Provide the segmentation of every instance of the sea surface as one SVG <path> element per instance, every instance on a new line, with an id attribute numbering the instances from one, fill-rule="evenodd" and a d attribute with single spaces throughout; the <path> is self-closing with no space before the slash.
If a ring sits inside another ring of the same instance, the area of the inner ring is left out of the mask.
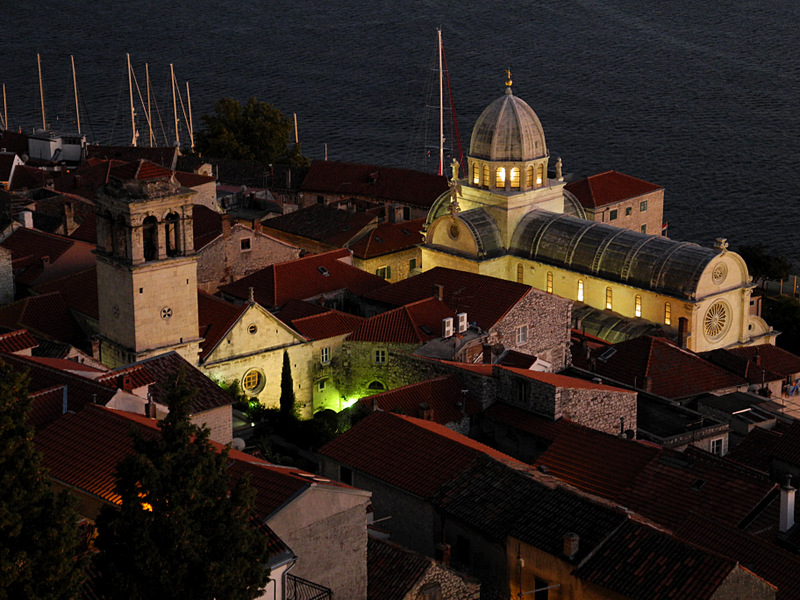
<path id="1" fill-rule="evenodd" d="M 552 157 L 561 156 L 565 172 L 586 175 L 614 169 L 664 186 L 669 237 L 710 245 L 716 237 L 726 237 L 732 247 L 762 242 L 800 267 L 798 204 L 800 199 L 800 85 L 800 3 L 787 0 L 741 0 L 734 2 L 655 0 L 564 0 L 440 3 L 428 1 L 228 1 L 222 0 L 55 3 L 31 0 L 6 3 L 0 23 L 0 82 L 6 85 L 9 125 L 27 131 L 41 126 L 36 55 L 41 55 L 48 125 L 73 130 L 75 118 L 69 55 L 75 59 L 84 131 L 93 142 L 122 144 L 131 142 L 126 56 L 129 52 L 142 96 L 146 97 L 144 64 L 149 63 L 157 140 L 174 140 L 169 72 L 171 62 L 187 109 L 186 81 L 190 84 L 194 129 L 219 97 L 257 98 L 297 117 L 301 148 L 306 156 L 435 171 L 437 161 L 427 153 L 435 143 L 438 93 L 435 81 L 436 29 L 441 27 L 455 111 L 466 153 L 473 124 L 484 107 L 502 94 L 506 68 L 511 68 L 515 94 L 527 101 L 540 117 Z M 149 137 L 137 93 L 137 124 L 142 142 Z M 181 114 L 181 143 L 188 138 Z"/>

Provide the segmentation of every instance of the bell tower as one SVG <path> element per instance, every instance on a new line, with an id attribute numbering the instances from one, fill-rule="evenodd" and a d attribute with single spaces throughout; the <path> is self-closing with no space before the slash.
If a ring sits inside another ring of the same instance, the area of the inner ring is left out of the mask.
<path id="1" fill-rule="evenodd" d="M 116 367 L 175 350 L 192 364 L 198 363 L 199 337 L 197 294 L 197 265 L 193 247 L 192 202 L 193 191 L 180 187 L 172 175 L 148 180 L 136 179 L 124 181 L 113 178 L 99 190 L 96 197 L 97 235 L 97 271 L 100 353 L 98 358 L 109 367 Z"/>

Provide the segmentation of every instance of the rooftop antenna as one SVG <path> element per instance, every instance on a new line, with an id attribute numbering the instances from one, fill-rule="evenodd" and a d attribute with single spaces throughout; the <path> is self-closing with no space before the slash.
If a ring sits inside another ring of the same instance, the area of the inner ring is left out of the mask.
<path id="1" fill-rule="evenodd" d="M 76 78 L 75 66 L 74 61 L 74 57 L 72 54 L 70 57 L 71 61 L 72 73 L 73 84 L 75 104 L 77 126 L 77 130 L 79 137 L 81 134 L 81 130 L 79 108 L 77 87 Z"/>
<path id="2" fill-rule="evenodd" d="M 46 131 L 46 121 L 42 82 L 41 63 L 40 56 L 37 52 L 37 58 L 38 76 L 40 96 L 41 109 L 42 117 L 42 129 Z"/>

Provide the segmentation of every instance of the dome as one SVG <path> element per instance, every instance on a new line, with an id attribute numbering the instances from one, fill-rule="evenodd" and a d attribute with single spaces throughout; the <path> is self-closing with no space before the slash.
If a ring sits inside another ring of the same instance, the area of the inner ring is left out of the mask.
<path id="1" fill-rule="evenodd" d="M 478 119 L 472 133 L 469 156 L 492 161 L 506 161 L 521 162 L 547 157 L 547 152 L 543 130 L 540 121 L 531 107 L 524 101 L 513 95 L 511 88 L 507 87 L 505 95 L 491 103 L 483 112 Z"/>

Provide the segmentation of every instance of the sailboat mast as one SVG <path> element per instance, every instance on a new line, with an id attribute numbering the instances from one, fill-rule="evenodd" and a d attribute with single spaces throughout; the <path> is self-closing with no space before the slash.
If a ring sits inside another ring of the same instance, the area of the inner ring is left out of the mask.
<path id="1" fill-rule="evenodd" d="M 69 57 L 71 58 L 72 74 L 74 94 L 76 114 L 77 130 L 79 137 L 81 134 L 81 130 L 79 108 L 78 96 L 76 79 L 76 75 L 74 61 L 74 56 L 72 55 Z"/>
<path id="2" fill-rule="evenodd" d="M 130 108 L 132 132 L 132 138 L 131 145 L 135 148 L 137 145 L 137 136 L 135 122 L 135 114 L 133 101 L 132 84 L 132 72 L 130 60 L 130 55 L 126 53 L 127 60 L 128 74 L 129 88 Z"/>
<path id="3" fill-rule="evenodd" d="M 8 129 L 9 127 L 8 119 L 7 114 L 6 91 L 5 84 L 2 85 L 3 95 L 4 114 L 4 118 L 3 125 L 4 129 Z"/>
<path id="4" fill-rule="evenodd" d="M 437 29 L 438 43 L 439 78 L 439 163 L 438 174 L 443 175 L 444 149 L 444 136 L 443 97 L 443 82 L 442 59 L 442 40 L 441 29 Z"/>
<path id="5" fill-rule="evenodd" d="M 42 82 L 41 65 L 40 56 L 37 52 L 37 60 L 38 74 L 39 84 L 40 98 L 42 118 L 42 129 L 46 131 L 46 121 Z"/>
<path id="6" fill-rule="evenodd" d="M 177 147 L 181 147 L 180 146 L 178 127 L 178 120 L 176 99 L 175 90 L 175 80 L 174 73 L 173 64 L 170 64 L 170 69 L 171 83 L 173 103 L 174 125 L 175 131 L 175 143 Z"/>
<path id="7" fill-rule="evenodd" d="M 187 101 L 189 114 L 188 115 L 189 126 L 190 146 L 192 153 L 194 148 L 193 129 L 193 124 L 191 106 L 191 100 L 189 88 L 189 83 L 187 80 L 186 85 Z"/>
<path id="8" fill-rule="evenodd" d="M 147 118 L 149 133 L 149 146 L 153 148 L 154 142 L 152 123 L 150 89 L 149 67 L 148 63 L 145 63 L 146 77 L 147 103 Z"/>

